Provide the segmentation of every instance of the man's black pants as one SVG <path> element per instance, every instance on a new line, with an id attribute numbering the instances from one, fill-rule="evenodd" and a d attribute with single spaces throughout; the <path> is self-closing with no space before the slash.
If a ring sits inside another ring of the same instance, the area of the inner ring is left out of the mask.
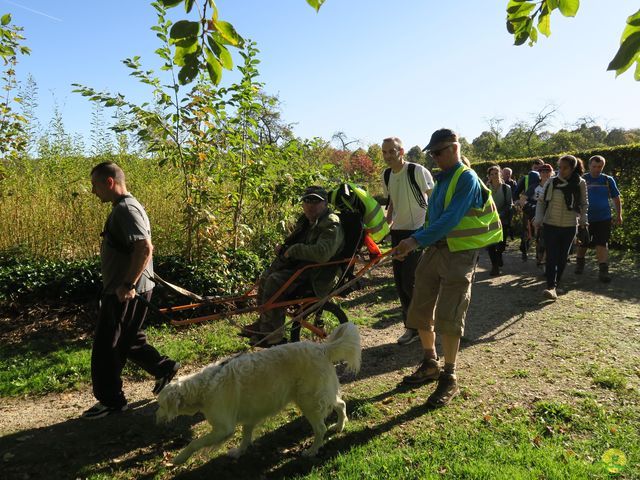
<path id="1" fill-rule="evenodd" d="M 121 303 L 115 294 L 109 294 L 102 297 L 100 310 L 92 348 L 91 369 L 94 397 L 105 406 L 117 408 L 127 404 L 122 388 L 121 373 L 128 359 L 132 361 L 154 377 L 158 378 L 168 373 L 173 369 L 175 362 L 165 356 L 161 356 L 157 350 L 147 342 L 146 336 L 142 328 L 147 312 L 147 306 L 137 299 Z M 149 300 L 153 294 L 151 290 L 140 295 Z"/>

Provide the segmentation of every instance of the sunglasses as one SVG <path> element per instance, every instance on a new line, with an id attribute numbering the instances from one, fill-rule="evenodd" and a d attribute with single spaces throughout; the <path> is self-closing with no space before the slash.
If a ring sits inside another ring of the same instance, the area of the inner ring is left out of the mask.
<path id="1" fill-rule="evenodd" d="M 429 156 L 433 158 L 439 157 L 442 153 L 456 143 L 454 142 L 446 145 L 438 149 L 428 151 Z"/>

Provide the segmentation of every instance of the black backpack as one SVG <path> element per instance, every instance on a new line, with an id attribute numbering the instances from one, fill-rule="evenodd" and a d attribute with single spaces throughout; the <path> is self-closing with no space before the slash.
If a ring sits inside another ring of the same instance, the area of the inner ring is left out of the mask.
<path id="1" fill-rule="evenodd" d="M 407 162 L 408 174 L 411 189 L 415 199 L 418 204 L 421 208 L 426 209 L 427 205 L 420 187 L 415 177 L 416 164 L 412 162 Z M 391 168 L 387 168 L 384 172 L 384 182 L 388 192 Z M 388 195 L 388 203 L 390 197 Z"/>

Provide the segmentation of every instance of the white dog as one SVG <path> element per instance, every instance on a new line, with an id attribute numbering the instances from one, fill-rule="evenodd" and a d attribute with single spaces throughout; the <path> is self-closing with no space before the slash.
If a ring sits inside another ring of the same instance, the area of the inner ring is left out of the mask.
<path id="1" fill-rule="evenodd" d="M 212 428 L 211 432 L 190 442 L 174 460 L 174 464 L 184 463 L 195 451 L 205 447 L 217 448 L 232 436 L 238 423 L 244 427 L 240 448 L 229 451 L 229 455 L 238 458 L 251 445 L 253 429 L 268 417 L 276 414 L 291 402 L 295 402 L 312 426 L 315 436 L 312 446 L 302 454 L 309 457 L 315 455 L 323 444 L 327 428 L 324 421 L 332 410 L 336 411 L 339 420 L 328 429 L 337 432 L 342 431 L 347 420 L 345 403 L 339 396 L 339 384 L 334 364 L 344 360 L 349 370 L 355 373 L 359 370 L 361 361 L 360 335 L 357 328 L 352 322 L 339 325 L 324 343 L 302 342 L 282 345 L 254 353 L 241 355 L 224 362 L 209 365 L 199 372 L 170 383 L 162 390 L 157 399 L 159 406 L 156 416 L 157 423 L 169 421 L 179 415 L 192 415 L 201 411 Z"/>

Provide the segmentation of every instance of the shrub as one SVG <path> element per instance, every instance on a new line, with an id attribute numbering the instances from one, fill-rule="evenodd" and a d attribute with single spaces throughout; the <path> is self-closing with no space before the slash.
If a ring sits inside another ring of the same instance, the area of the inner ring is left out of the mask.
<path id="1" fill-rule="evenodd" d="M 56 303 L 61 302 L 83 303 L 97 297 L 101 287 L 99 259 L 44 261 L 40 259 L 20 258 L 0 251 L 0 303 L 28 304 L 34 302 Z M 178 256 L 156 257 L 154 261 L 155 270 L 162 277 L 193 292 L 214 296 L 228 295 L 245 289 L 251 286 L 263 268 L 263 262 L 259 255 L 241 249 L 228 251 L 223 254 L 206 258 L 196 263 L 190 263 Z"/>

